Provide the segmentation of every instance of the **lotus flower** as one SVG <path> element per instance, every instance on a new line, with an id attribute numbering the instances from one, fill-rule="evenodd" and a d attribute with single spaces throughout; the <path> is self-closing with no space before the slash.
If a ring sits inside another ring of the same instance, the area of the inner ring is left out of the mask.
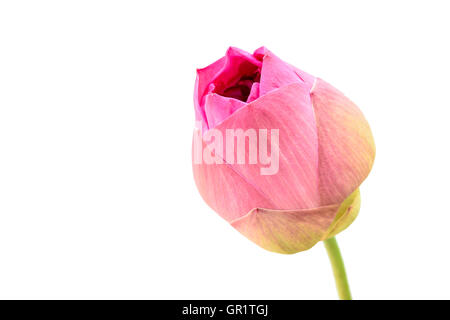
<path id="1" fill-rule="evenodd" d="M 272 146 L 272 152 L 277 151 L 279 155 L 276 174 L 260 174 L 268 163 L 244 163 L 237 161 L 226 161 L 229 150 L 223 151 L 218 147 L 211 151 L 214 162 L 193 161 L 194 176 L 199 192 L 210 207 L 242 234 L 264 249 L 279 253 L 290 254 L 309 249 L 318 242 L 334 236 L 349 226 L 357 216 L 360 205 L 359 187 L 371 170 L 375 154 L 375 146 L 370 128 L 359 108 L 340 92 L 328 83 L 284 62 L 264 47 L 257 49 L 253 54 L 231 47 L 222 58 L 205 68 L 197 70 L 194 99 L 197 127 L 194 136 L 194 159 L 199 145 L 203 153 L 211 147 L 211 136 L 227 136 L 227 130 L 257 130 L 268 133 L 272 130 L 278 130 L 278 139 Z M 245 159 L 250 157 L 251 148 L 248 143 L 245 147 Z"/>

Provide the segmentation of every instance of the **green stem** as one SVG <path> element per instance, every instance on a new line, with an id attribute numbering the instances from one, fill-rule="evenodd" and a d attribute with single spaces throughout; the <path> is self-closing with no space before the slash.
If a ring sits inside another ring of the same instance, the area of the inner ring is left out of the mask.
<path id="1" fill-rule="evenodd" d="M 349 286 L 344 264 L 340 250 L 335 237 L 333 237 L 323 241 L 328 254 L 334 275 L 335 279 L 336 286 L 339 297 L 342 300 L 352 300 Z"/>

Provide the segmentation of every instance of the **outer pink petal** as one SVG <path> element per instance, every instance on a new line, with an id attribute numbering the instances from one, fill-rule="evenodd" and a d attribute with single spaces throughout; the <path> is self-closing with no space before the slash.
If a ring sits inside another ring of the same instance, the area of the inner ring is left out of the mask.
<path id="1" fill-rule="evenodd" d="M 280 211 L 256 208 L 251 211 L 245 216 L 231 223 L 238 231 L 264 249 L 274 252 L 287 254 L 291 254 L 309 249 L 322 239 L 333 220 L 338 209 L 339 205 L 331 205 L 312 209 Z"/>
<path id="2" fill-rule="evenodd" d="M 198 189 L 202 197 L 207 204 L 223 218 L 229 222 L 238 218 L 256 207 L 272 207 L 273 203 L 255 186 L 253 186 L 243 177 L 230 166 L 226 164 L 207 164 L 203 161 L 197 164 L 193 160 L 193 169 L 194 179 Z M 202 150 L 209 148 L 202 139 Z M 196 132 L 194 135 L 202 133 Z"/>
<path id="3" fill-rule="evenodd" d="M 273 204 L 270 208 L 282 210 L 311 208 L 320 206 L 318 166 L 318 153 L 317 132 L 314 114 L 311 104 L 309 90 L 299 83 L 294 83 L 274 91 L 252 102 L 234 113 L 215 128 L 221 131 L 225 138 L 227 129 L 241 129 L 245 131 L 249 129 L 267 129 L 269 133 L 273 129 L 279 129 L 279 171 L 272 175 L 261 175 L 260 169 L 267 166 L 261 164 L 255 165 L 241 165 L 236 163 L 231 165 L 250 185 L 257 186 L 262 193 L 269 196 Z M 240 195 L 237 191 L 229 201 L 234 197 L 240 198 Z M 242 216 L 249 211 L 241 212 Z M 221 183 L 219 179 L 216 183 Z"/>
<path id="4" fill-rule="evenodd" d="M 311 97 L 316 118 L 319 143 L 319 162 L 321 205 L 340 203 L 356 190 L 369 173 L 372 167 L 375 155 L 375 147 L 373 137 L 369 125 L 358 107 L 336 89 L 321 79 L 318 79 L 311 93 Z"/>
<path id="5" fill-rule="evenodd" d="M 350 216 L 354 216 L 355 211 L 359 210 L 359 192 L 357 190 L 341 204 L 325 206 L 312 209 L 296 210 L 273 210 L 257 208 L 253 209 L 246 215 L 231 222 L 231 225 L 237 229 L 238 231 L 264 249 L 278 253 L 291 254 L 306 250 L 310 248 L 320 241 L 333 236 L 347 227 L 353 220 L 349 219 Z"/>
<path id="6" fill-rule="evenodd" d="M 304 71 L 299 69 L 294 66 L 290 65 L 290 66 L 295 72 L 304 82 L 307 86 L 307 87 L 311 89 L 313 86 L 315 82 L 316 78 L 315 76 L 311 75 Z"/>

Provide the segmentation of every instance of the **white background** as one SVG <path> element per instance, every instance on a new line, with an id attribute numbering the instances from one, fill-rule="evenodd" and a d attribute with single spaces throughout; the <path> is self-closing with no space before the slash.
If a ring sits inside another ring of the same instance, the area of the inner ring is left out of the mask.
<path id="1" fill-rule="evenodd" d="M 338 237 L 355 299 L 450 298 L 449 174 L 450 100 L 450 22 L 448 1 L 187 1 L 3 1 L 0 6 L 0 298 L 157 298 L 336 299 L 336 293 L 330 267 L 322 243 L 308 251 L 289 256 L 264 251 L 240 235 L 205 204 L 196 190 L 191 171 L 191 137 L 194 121 L 192 95 L 196 68 L 203 67 L 222 56 L 230 44 L 251 52 L 262 44 L 286 61 L 333 84 L 359 105 L 372 127 L 378 151 L 373 171 L 362 187 L 362 209 L 356 222 Z"/>

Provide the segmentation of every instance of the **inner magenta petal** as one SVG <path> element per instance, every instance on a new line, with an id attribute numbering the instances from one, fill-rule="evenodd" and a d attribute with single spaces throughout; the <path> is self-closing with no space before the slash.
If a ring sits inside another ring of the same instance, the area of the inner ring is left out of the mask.
<path id="1" fill-rule="evenodd" d="M 245 102 L 251 88 L 251 84 L 242 82 L 244 80 L 253 80 L 259 73 L 262 63 L 252 55 L 244 51 L 237 48 L 230 47 L 227 52 L 225 64 L 222 69 L 212 81 L 215 87 L 214 92 L 218 94 L 239 99 L 240 101 L 243 96 L 245 96 Z"/>
<path id="2" fill-rule="evenodd" d="M 259 97 L 259 91 L 260 83 L 256 82 L 252 85 L 250 93 L 248 97 L 247 102 L 248 103 L 255 100 Z"/>
<path id="3" fill-rule="evenodd" d="M 213 128 L 227 118 L 236 111 L 246 105 L 246 103 L 236 99 L 232 98 L 224 97 L 214 93 L 208 94 L 205 98 L 205 112 L 209 129 Z"/>

